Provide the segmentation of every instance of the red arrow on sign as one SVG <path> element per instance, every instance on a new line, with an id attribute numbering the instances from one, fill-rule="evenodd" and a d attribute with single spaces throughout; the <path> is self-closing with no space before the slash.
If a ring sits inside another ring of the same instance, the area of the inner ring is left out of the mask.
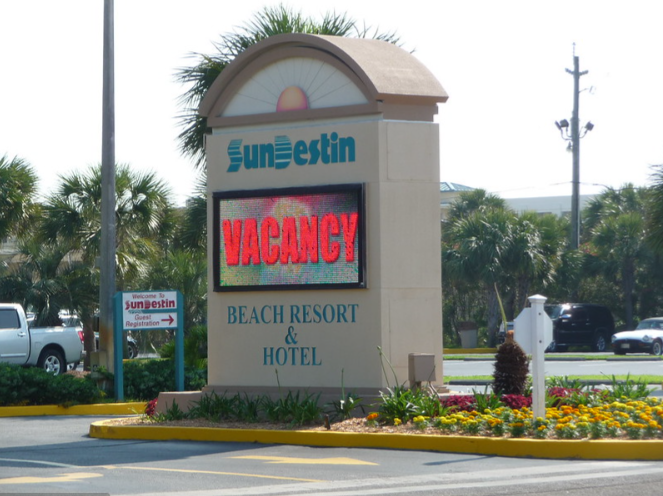
<path id="1" fill-rule="evenodd" d="M 172 315 L 169 315 L 167 319 L 161 319 L 161 321 L 166 322 L 171 326 L 174 321 L 174 317 L 173 319 Z"/>

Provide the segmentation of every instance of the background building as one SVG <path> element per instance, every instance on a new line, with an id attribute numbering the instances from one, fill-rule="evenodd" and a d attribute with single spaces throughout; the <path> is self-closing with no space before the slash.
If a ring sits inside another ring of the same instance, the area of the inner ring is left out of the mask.
<path id="1" fill-rule="evenodd" d="M 508 207 L 519 213 L 527 211 L 534 211 L 541 215 L 551 213 L 560 216 L 569 216 L 571 211 L 571 195 L 565 196 L 560 196 L 529 197 L 521 198 L 503 198 Z M 440 200 L 441 218 L 446 220 L 451 203 L 457 199 L 462 192 L 472 191 L 475 188 L 451 182 L 440 182 Z M 580 195 L 580 210 L 582 210 L 590 200 L 597 195 Z"/>

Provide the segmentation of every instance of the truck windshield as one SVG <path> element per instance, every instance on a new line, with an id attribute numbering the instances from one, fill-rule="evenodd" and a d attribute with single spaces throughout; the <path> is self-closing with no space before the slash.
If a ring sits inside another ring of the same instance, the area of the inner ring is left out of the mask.
<path id="1" fill-rule="evenodd" d="M 563 308 L 565 307 L 562 305 L 546 305 L 545 304 L 544 309 L 552 321 L 553 320 L 557 318 L 561 315 Z"/>

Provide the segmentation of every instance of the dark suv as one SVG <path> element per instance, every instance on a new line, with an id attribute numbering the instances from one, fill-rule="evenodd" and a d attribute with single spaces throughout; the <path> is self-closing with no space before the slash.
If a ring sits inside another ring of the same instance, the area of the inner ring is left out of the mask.
<path id="1" fill-rule="evenodd" d="M 606 351 L 615 331 L 614 320 L 610 311 L 607 307 L 599 305 L 582 303 L 565 303 L 567 304 L 545 305 L 545 310 L 553 322 L 553 341 L 548 348 L 548 352 L 564 351 L 570 346 L 589 346 L 595 351 Z"/>

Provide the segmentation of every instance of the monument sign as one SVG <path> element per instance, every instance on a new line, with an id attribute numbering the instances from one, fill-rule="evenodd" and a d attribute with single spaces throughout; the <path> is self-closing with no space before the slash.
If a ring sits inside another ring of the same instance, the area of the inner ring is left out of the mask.
<path id="1" fill-rule="evenodd" d="M 223 71 L 203 100 L 200 110 L 212 132 L 206 138 L 208 182 L 208 263 L 209 267 L 208 320 L 209 372 L 207 391 L 272 391 L 279 387 L 334 394 L 342 387 L 365 395 L 394 384 L 387 359 L 399 382 L 407 382 L 409 354 L 433 354 L 437 381 L 442 381 L 442 340 L 439 180 L 439 130 L 433 119 L 440 103 L 448 99 L 442 86 L 413 55 L 390 43 L 376 40 L 293 34 L 270 37 L 245 51 Z"/>

